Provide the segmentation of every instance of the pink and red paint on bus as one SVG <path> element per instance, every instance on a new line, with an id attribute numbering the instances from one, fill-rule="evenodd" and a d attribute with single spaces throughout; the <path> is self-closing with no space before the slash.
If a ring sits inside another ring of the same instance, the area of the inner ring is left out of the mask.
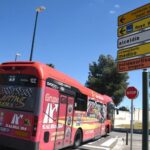
<path id="1" fill-rule="evenodd" d="M 102 95 L 92 90 L 85 87 L 75 80 L 64 74 L 48 66 L 38 62 L 8 62 L 0 65 L 0 146 L 13 148 L 17 150 L 55 150 L 70 146 L 78 147 L 83 142 L 91 139 L 98 138 L 110 131 L 112 126 L 111 117 L 108 117 L 112 111 L 108 111 L 108 104 L 112 103 L 112 99 L 106 95 Z"/>

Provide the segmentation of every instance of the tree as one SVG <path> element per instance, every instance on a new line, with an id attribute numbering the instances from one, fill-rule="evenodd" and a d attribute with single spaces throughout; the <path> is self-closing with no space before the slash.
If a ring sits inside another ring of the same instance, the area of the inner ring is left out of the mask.
<path id="1" fill-rule="evenodd" d="M 46 65 L 50 66 L 49 67 L 55 68 L 55 66 L 51 63 Z"/>
<path id="2" fill-rule="evenodd" d="M 90 88 L 102 94 L 105 94 L 111 97 L 112 97 L 113 100 L 116 106 L 122 101 L 125 93 L 125 89 L 127 88 L 128 82 L 127 83 L 128 78 L 129 78 L 127 73 L 118 73 L 117 70 L 117 66 L 114 59 L 110 55 L 104 56 L 105 55 L 100 55 L 98 61 L 99 62 L 93 62 L 93 63 L 89 65 L 89 71 L 88 80 L 85 85 L 89 88 Z"/>

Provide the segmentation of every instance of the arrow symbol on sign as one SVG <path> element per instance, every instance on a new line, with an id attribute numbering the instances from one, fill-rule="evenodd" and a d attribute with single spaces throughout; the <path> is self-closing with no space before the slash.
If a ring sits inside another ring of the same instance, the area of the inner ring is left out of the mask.
<path id="1" fill-rule="evenodd" d="M 124 16 L 123 15 L 120 19 L 120 22 L 123 24 L 125 20 Z"/>
<path id="2" fill-rule="evenodd" d="M 121 35 L 123 35 L 126 30 L 123 28 L 121 28 L 119 32 L 120 32 Z"/>

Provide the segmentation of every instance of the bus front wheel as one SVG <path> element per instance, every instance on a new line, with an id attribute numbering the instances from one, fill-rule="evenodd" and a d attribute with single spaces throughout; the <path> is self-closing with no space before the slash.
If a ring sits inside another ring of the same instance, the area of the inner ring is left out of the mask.
<path id="1" fill-rule="evenodd" d="M 80 146 L 82 142 L 82 131 L 79 129 L 78 129 L 75 136 L 74 143 L 74 148 L 76 148 Z"/>

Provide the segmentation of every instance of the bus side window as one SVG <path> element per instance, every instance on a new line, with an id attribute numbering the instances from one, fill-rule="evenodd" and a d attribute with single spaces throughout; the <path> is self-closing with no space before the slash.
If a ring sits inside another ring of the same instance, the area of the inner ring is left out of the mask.
<path id="1" fill-rule="evenodd" d="M 87 111 L 87 96 L 81 93 L 78 93 L 75 101 L 75 110 L 82 111 Z"/>
<path id="2" fill-rule="evenodd" d="M 99 115 L 99 121 L 100 123 L 104 123 L 104 122 L 106 118 L 105 119 L 105 115 L 104 112 L 105 114 L 104 109 L 104 105 L 100 103 L 96 104 L 98 105 Z"/>
<path id="3" fill-rule="evenodd" d="M 104 118 L 103 120 L 101 109 L 102 111 L 102 104 L 98 102 L 97 105 L 98 111 L 98 115 L 97 119 L 98 119 L 100 123 L 103 123 Z"/>
<path id="4" fill-rule="evenodd" d="M 93 118 L 98 118 L 98 106 L 96 101 L 94 100 L 89 99 L 88 103 L 87 116 Z"/>

